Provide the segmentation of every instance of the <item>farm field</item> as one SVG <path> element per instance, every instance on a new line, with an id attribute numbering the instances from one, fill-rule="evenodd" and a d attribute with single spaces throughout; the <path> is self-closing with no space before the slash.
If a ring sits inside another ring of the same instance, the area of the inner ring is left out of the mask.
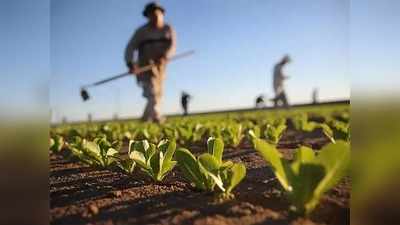
<path id="1" fill-rule="evenodd" d="M 302 107 L 286 110 L 259 110 L 255 111 L 170 118 L 163 125 L 147 124 L 133 121 L 86 123 L 53 126 L 50 132 L 50 224 L 272 224 L 350 224 L 350 203 L 351 181 L 347 173 L 350 159 L 349 104 L 334 104 Z"/>

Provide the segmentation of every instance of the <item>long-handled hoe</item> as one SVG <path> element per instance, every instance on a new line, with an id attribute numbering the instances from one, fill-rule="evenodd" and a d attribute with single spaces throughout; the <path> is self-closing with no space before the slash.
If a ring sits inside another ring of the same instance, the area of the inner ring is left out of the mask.
<path id="1" fill-rule="evenodd" d="M 91 84 L 85 85 L 81 87 L 80 93 L 83 100 L 84 101 L 86 101 L 90 99 L 90 96 L 87 90 L 87 88 L 97 86 L 114 80 L 127 76 L 132 75 L 128 72 L 126 72 L 121 74 L 113 76 L 109 78 L 104 79 Z M 191 55 L 195 53 L 194 52 L 193 50 L 185 52 L 178 54 L 168 59 L 168 61 L 171 61 L 186 57 Z M 138 73 L 137 71 L 136 75 L 143 73 L 152 69 L 154 65 L 155 64 L 149 64 L 138 69 Z"/>

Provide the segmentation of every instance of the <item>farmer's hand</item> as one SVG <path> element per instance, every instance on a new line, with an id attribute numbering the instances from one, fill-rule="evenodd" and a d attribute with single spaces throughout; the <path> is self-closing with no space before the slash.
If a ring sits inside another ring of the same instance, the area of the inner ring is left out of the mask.
<path id="1" fill-rule="evenodd" d="M 139 68 L 138 64 L 134 63 L 136 64 L 132 64 L 129 69 L 129 73 L 136 75 L 139 69 Z"/>
<path id="2" fill-rule="evenodd" d="M 160 57 L 157 61 L 157 63 L 161 65 L 165 65 L 166 64 L 168 60 L 166 56 L 164 56 Z"/>

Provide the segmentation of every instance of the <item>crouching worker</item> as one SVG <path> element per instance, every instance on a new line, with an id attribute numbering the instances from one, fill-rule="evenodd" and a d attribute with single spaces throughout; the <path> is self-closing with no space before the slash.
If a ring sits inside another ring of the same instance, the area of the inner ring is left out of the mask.
<path id="1" fill-rule="evenodd" d="M 138 84 L 143 88 L 143 96 L 147 99 L 147 103 L 141 120 L 148 122 L 155 122 L 160 123 L 165 120 L 160 113 L 160 108 L 163 91 L 163 82 L 165 78 L 167 59 L 171 57 L 175 53 L 176 45 L 176 37 L 174 29 L 169 25 L 164 22 L 164 15 L 165 11 L 163 7 L 156 3 L 150 3 L 145 6 L 143 14 L 149 21 L 135 31 L 126 48 L 125 53 L 125 60 L 131 74 L 136 74 L 139 68 L 153 63 L 155 65 L 152 70 L 136 75 Z M 137 50 L 137 59 L 134 59 L 134 52 L 136 53 Z"/>

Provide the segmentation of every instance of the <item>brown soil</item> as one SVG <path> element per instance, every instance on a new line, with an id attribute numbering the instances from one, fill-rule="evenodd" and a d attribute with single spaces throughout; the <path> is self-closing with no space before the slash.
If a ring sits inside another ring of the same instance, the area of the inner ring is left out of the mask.
<path id="1" fill-rule="evenodd" d="M 350 214 L 349 203 L 351 187 L 351 181 L 347 178 L 325 195 L 320 204 L 309 218 L 295 217 L 288 213 L 289 203 L 286 199 L 278 182 L 264 160 L 246 143 L 242 143 L 239 149 L 225 149 L 224 158 L 239 162 L 244 162 L 247 169 L 247 174 L 244 180 L 234 189 L 235 200 L 220 202 L 213 193 L 197 192 L 184 179 L 177 168 L 167 176 L 163 183 L 156 184 L 138 170 L 136 169 L 133 175 L 129 176 L 117 171 L 102 170 L 89 167 L 80 163 L 66 160 L 61 155 L 50 155 L 50 224 L 194 224 L 198 225 L 207 224 L 259 224 L 278 225 L 291 224 L 295 225 L 304 224 L 327 224 L 342 225 L 350 223 Z M 301 144 L 309 145 L 317 149 L 327 143 L 327 139 L 319 133 L 305 135 L 291 132 L 286 133 L 279 145 L 280 149 L 286 157 L 290 158 L 295 147 Z M 201 148 L 196 148 L 197 152 Z"/>

